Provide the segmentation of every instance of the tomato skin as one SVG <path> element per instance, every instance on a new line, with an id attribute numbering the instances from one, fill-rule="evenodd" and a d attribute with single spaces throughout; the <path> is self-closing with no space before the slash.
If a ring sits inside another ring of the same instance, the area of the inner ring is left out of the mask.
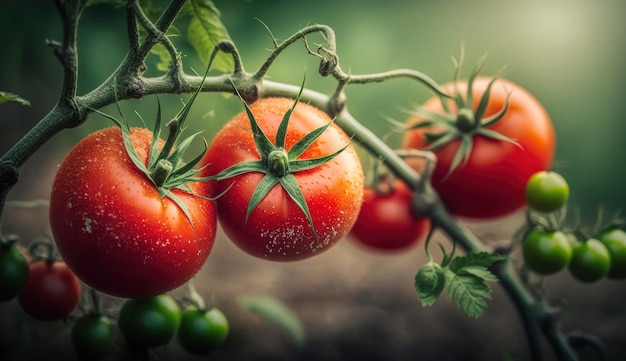
<path id="1" fill-rule="evenodd" d="M 569 187 L 566 180 L 558 173 L 550 171 L 541 171 L 532 175 L 526 186 L 526 199 L 529 207 L 538 211 L 545 212 L 553 212 L 560 208 L 566 203 L 569 196 Z"/>
<path id="2" fill-rule="evenodd" d="M 611 266 L 609 271 L 607 277 L 611 279 L 622 279 L 626 278 L 626 232 L 621 229 L 615 229 L 603 233 L 597 238 L 605 245 L 611 256 Z"/>
<path id="3" fill-rule="evenodd" d="M 271 261 L 294 261 L 308 258 L 328 249 L 348 233 L 356 220 L 363 196 L 363 172 L 356 150 L 351 145 L 327 163 L 309 170 L 293 173 L 307 203 L 319 239 L 316 239 L 310 224 L 302 211 L 279 184 L 273 187 L 252 213 L 245 225 L 246 212 L 250 197 L 264 175 L 259 172 L 250 172 L 216 182 L 216 194 L 225 193 L 216 200 L 220 224 L 231 241 L 250 255 Z M 215 175 L 233 164 L 260 159 L 250 128 L 250 122 L 246 113 L 241 111 L 220 130 L 211 143 L 207 153 L 201 164 L 207 164 L 202 176 Z M 286 139 L 286 150 L 311 131 L 329 123 L 331 119 L 322 111 L 304 103 L 298 103 L 290 119 Z M 249 106 L 257 122 L 269 139 L 274 143 L 276 132 L 284 114 L 292 105 L 294 100 L 286 98 L 262 98 Z M 337 126 L 333 123 L 298 159 L 310 159 L 332 154 L 350 143 L 350 138 Z"/>
<path id="4" fill-rule="evenodd" d="M 175 335 L 180 324 L 181 316 L 181 311 L 179 306 L 175 299 L 166 293 L 161 295 L 139 299 L 129 299 L 125 301 L 120 312 L 118 320 L 118 326 L 128 345 L 132 348 L 146 349 L 164 345 L 168 343 Z"/>
<path id="5" fill-rule="evenodd" d="M 119 297 L 150 297 L 179 287 L 196 274 L 208 257 L 215 238 L 216 222 L 215 207 L 213 203 L 180 190 L 171 190 L 179 197 L 189 210 L 198 238 L 182 210 L 169 198 L 161 198 L 155 186 L 130 160 L 123 145 L 121 131 L 116 126 L 92 133 L 74 146 L 62 163 L 54 180 L 50 203 L 50 219 L 52 232 L 61 256 L 84 283 L 104 293 Z M 131 128 L 132 143 L 140 158 L 146 162 L 153 134 L 148 129 Z M 212 196 L 211 186 L 207 182 L 188 184 L 196 193 L 208 197 Z"/>
<path id="6" fill-rule="evenodd" d="M 570 241 L 566 235 L 560 231 L 554 232 L 546 232 L 537 230 L 531 232 L 525 239 L 522 248 L 524 260 L 529 269 L 541 275 L 550 275 L 558 272 L 565 268 L 569 264 L 572 257 L 572 247 Z"/>
<path id="7" fill-rule="evenodd" d="M 349 233 L 355 241 L 371 250 L 390 251 L 405 250 L 414 246 L 423 241 L 429 230 L 430 222 L 428 218 L 416 218 L 411 213 L 411 205 L 412 195 L 411 191 L 403 181 L 396 180 L 388 193 L 381 193 L 372 187 L 365 187 L 362 206 L 356 222 Z"/>
<path id="8" fill-rule="evenodd" d="M 588 283 L 596 282 L 607 275 L 611 266 L 611 262 L 610 253 L 603 243 L 596 239 L 591 238 L 584 242 L 580 242 L 574 247 L 571 261 L 568 268 L 573 277 L 581 282 Z"/>
<path id="9" fill-rule="evenodd" d="M 180 345 L 187 351 L 193 354 L 200 355 L 209 353 L 225 341 L 229 332 L 229 324 L 227 319 L 223 312 L 215 307 L 208 310 L 201 310 L 193 306 L 188 308 L 183 312 L 180 325 L 177 336 Z"/>
<path id="10" fill-rule="evenodd" d="M 19 303 L 23 311 L 35 319 L 42 321 L 52 321 L 61 319 L 68 316 L 76 307 L 79 303 L 81 291 L 81 287 L 78 279 L 67 266 L 64 262 L 51 262 L 39 260 L 30 264 L 29 269 L 29 279 L 27 284 L 18 297 Z"/>
<path id="11" fill-rule="evenodd" d="M 26 285 L 29 277 L 29 266 L 26 258 L 20 249 L 16 246 L 13 245 L 4 247 L 3 244 L 0 248 L 0 302 L 7 301 L 15 298 Z"/>
<path id="12" fill-rule="evenodd" d="M 105 315 L 87 314 L 80 317 L 73 325 L 71 333 L 71 341 L 73 346 L 81 356 L 86 357 L 95 358 L 106 354 L 113 348 L 115 340 L 115 326 Z"/>
<path id="13" fill-rule="evenodd" d="M 556 142 L 554 129 L 548 113 L 535 97 L 518 85 L 505 79 L 498 79 L 492 88 L 490 99 L 485 116 L 487 117 L 496 113 L 504 106 L 507 95 L 511 91 L 509 110 L 501 120 L 488 128 L 510 138 L 519 144 L 490 139 L 480 136 L 473 136 L 473 147 L 467 163 L 459 165 L 455 170 L 448 174 L 455 155 L 460 145 L 459 138 L 434 151 L 438 160 L 432 179 L 433 186 L 438 192 L 450 213 L 459 217 L 474 219 L 489 219 L 505 216 L 522 208 L 525 204 L 525 186 L 532 174 L 549 168 L 553 160 Z M 428 127 L 411 130 L 406 133 L 403 142 L 403 148 L 423 149 L 429 146 L 424 134 L 438 130 Z M 491 78 L 478 76 L 474 82 L 474 107 L 476 107 Z M 424 104 L 425 109 L 443 114 L 439 97 L 433 97 Z M 456 84 L 461 94 L 465 94 L 467 87 L 467 81 L 461 81 Z M 424 118 L 413 117 L 408 120 L 408 125 L 413 125 Z M 449 92 L 453 92 L 455 84 L 443 85 Z"/>

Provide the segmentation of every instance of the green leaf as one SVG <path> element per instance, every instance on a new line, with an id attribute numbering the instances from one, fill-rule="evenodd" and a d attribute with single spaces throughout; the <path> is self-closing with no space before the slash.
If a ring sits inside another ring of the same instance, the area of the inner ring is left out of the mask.
<path id="1" fill-rule="evenodd" d="M 475 318 L 481 317 L 487 306 L 485 299 L 491 299 L 491 289 L 487 282 L 494 282 L 498 281 L 497 277 L 490 272 L 487 267 L 497 261 L 503 260 L 506 257 L 486 252 L 473 252 L 462 256 L 457 256 L 450 262 L 449 267 L 445 269 L 445 274 L 447 286 L 447 297 L 448 301 L 452 300 L 469 316 Z"/>
<path id="2" fill-rule="evenodd" d="M 10 102 L 15 102 L 22 105 L 26 106 L 30 106 L 30 102 L 18 96 L 18 95 L 7 92 L 0 91 L 0 104 Z"/>
<path id="3" fill-rule="evenodd" d="M 446 283 L 444 270 L 438 263 L 430 262 L 420 268 L 415 277 L 415 287 L 420 301 L 423 307 L 431 306 L 437 299 L 445 287 Z"/>
<path id="4" fill-rule="evenodd" d="M 226 28 L 221 21 L 221 14 L 211 0 L 190 0 L 188 6 L 191 17 L 188 30 L 188 40 L 196 51 L 199 57 L 204 64 L 208 63 L 210 55 L 217 43 L 223 40 L 231 40 Z M 218 70 L 225 72 L 230 70 L 235 66 L 232 57 L 228 54 L 220 52 L 215 61 L 214 67 Z"/>
<path id="5" fill-rule="evenodd" d="M 304 327 L 296 314 L 291 311 L 285 304 L 272 297 L 250 296 L 243 296 L 238 298 L 238 302 L 241 307 L 249 311 L 258 315 L 265 320 L 279 327 L 284 330 L 294 343 L 300 347 L 304 345 L 306 341 L 306 333 Z"/>
<path id="6" fill-rule="evenodd" d="M 469 317 L 476 318 L 482 316 L 487 306 L 485 299 L 491 299 L 491 289 L 485 280 L 471 273 L 465 272 L 454 273 L 451 269 L 446 269 L 445 271 L 447 286 L 447 300 L 450 301 L 454 300 L 458 307 L 466 313 Z"/>
<path id="7" fill-rule="evenodd" d="M 470 252 L 463 256 L 458 256 L 454 258 L 449 267 L 453 272 L 457 272 L 462 269 L 466 267 L 474 266 L 478 266 L 487 267 L 493 264 L 494 262 L 499 261 L 506 259 L 506 257 L 501 255 L 487 252 Z"/>

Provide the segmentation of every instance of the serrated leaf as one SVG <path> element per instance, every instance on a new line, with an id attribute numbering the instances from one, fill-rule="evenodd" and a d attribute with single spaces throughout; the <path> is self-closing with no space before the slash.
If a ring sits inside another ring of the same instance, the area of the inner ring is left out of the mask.
<path id="1" fill-rule="evenodd" d="M 449 267 L 453 272 L 457 272 L 463 268 L 471 266 L 480 266 L 487 267 L 497 261 L 503 260 L 506 258 L 503 256 L 498 254 L 486 252 L 470 252 L 463 256 L 458 256 L 453 259 Z"/>
<path id="2" fill-rule="evenodd" d="M 446 284 L 445 275 L 443 268 L 435 262 L 430 262 L 420 268 L 415 277 L 415 287 L 420 301 L 423 307 L 432 306 L 438 298 L 441 293 L 444 289 Z"/>
<path id="3" fill-rule="evenodd" d="M 0 91 L 0 104 L 10 102 L 15 102 L 22 105 L 29 106 L 30 106 L 30 102 L 26 100 L 15 94 L 7 92 Z"/>
<path id="4" fill-rule="evenodd" d="M 210 56 L 216 44 L 223 40 L 229 40 L 230 37 L 226 28 L 221 21 L 221 14 L 211 0 L 191 0 L 189 3 L 189 11 L 191 15 L 187 36 L 190 43 L 193 46 L 202 62 L 207 65 Z M 228 54 L 220 52 L 215 60 L 214 67 L 218 70 L 226 72 L 232 69 L 234 65 L 232 57 Z"/>
<path id="5" fill-rule="evenodd" d="M 491 289 L 487 283 L 482 279 L 473 274 L 465 272 L 455 273 L 448 269 L 445 270 L 447 289 L 447 293 L 446 297 L 449 302 L 454 301 L 460 309 L 464 311 L 469 317 L 478 318 L 482 316 L 487 306 L 485 299 L 491 299 Z"/>
<path id="6" fill-rule="evenodd" d="M 290 310 L 285 304 L 276 299 L 271 297 L 249 296 L 243 296 L 238 298 L 238 302 L 241 307 L 260 316 L 265 320 L 281 328 L 291 339 L 297 346 L 303 346 L 306 341 L 306 333 L 303 325 L 297 315 Z"/>

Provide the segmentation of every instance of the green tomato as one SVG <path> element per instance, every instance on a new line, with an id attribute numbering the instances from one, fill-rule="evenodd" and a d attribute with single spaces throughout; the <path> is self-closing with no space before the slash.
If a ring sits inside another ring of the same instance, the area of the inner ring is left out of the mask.
<path id="1" fill-rule="evenodd" d="M 557 210 L 565 204 L 569 196 L 569 187 L 567 181 L 558 173 L 550 171 L 540 171 L 531 176 L 527 183 L 525 191 L 527 204 L 533 209 L 542 212 L 552 212 Z"/>
<path id="2" fill-rule="evenodd" d="M 72 344 L 79 354 L 84 357 L 95 358 L 103 355 L 109 352 L 114 345 L 115 337 L 115 328 L 110 319 L 103 315 L 89 314 L 80 317 L 75 323 L 72 328 L 71 335 L 71 340 Z"/>
<path id="3" fill-rule="evenodd" d="M 180 326 L 178 333 L 178 340 L 183 349 L 193 354 L 199 355 L 209 353 L 224 342 L 228 335 L 229 329 L 229 324 L 227 319 L 223 312 L 216 308 L 212 308 L 208 310 L 202 310 L 192 306 L 186 309 L 183 313 Z"/>
<path id="4" fill-rule="evenodd" d="M 130 299 L 126 300 L 121 309 L 118 321 L 120 330 L 128 345 L 133 348 L 145 349 L 165 345 L 174 337 L 179 326 L 181 318 L 181 311 L 179 306 L 174 298 L 166 294 L 140 299 Z"/>
<path id="5" fill-rule="evenodd" d="M 571 261 L 569 265 L 569 270 L 573 277 L 582 282 L 589 283 L 597 281 L 607 275 L 611 266 L 611 257 L 607 247 L 597 239 L 591 238 L 584 242 L 581 242 L 574 247 Z"/>
<path id="6" fill-rule="evenodd" d="M 626 278 L 626 232 L 621 229 L 615 229 L 603 233 L 597 238 L 604 243 L 610 254 L 611 258 L 611 267 L 606 277 L 613 279 L 622 279 Z"/>
<path id="7" fill-rule="evenodd" d="M 572 248 L 567 236 L 563 233 L 559 231 L 555 232 L 546 232 L 537 230 L 530 233 L 524 241 L 522 251 L 525 262 L 529 269 L 541 275 L 549 275 L 559 272 L 567 266 L 572 256 Z"/>
<path id="8" fill-rule="evenodd" d="M 10 300 L 16 297 L 24 288 L 28 282 L 29 274 L 29 266 L 25 257 L 19 248 L 13 245 L 2 245 L 0 248 L 0 302 Z"/>

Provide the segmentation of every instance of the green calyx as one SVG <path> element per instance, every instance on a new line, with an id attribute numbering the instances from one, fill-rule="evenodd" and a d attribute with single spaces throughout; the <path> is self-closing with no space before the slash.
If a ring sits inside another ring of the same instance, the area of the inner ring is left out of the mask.
<path id="1" fill-rule="evenodd" d="M 131 129 L 129 123 L 124 118 L 120 121 L 105 113 L 93 110 L 113 121 L 121 128 L 124 146 L 129 157 L 133 163 L 154 185 L 162 198 L 168 197 L 181 209 L 193 228 L 193 223 L 190 212 L 185 204 L 172 190 L 179 189 L 196 196 L 210 200 L 214 199 L 201 196 L 196 193 L 189 187 L 189 183 L 206 181 L 208 179 L 196 176 L 200 170 L 195 168 L 199 163 L 208 149 L 208 144 L 204 140 L 204 148 L 201 153 L 187 163 L 182 160 L 183 155 L 187 152 L 188 148 L 200 133 L 195 133 L 181 141 L 179 139 L 184 129 L 184 125 L 192 105 L 202 87 L 200 86 L 175 117 L 166 124 L 169 134 L 163 146 L 159 151 L 162 116 L 160 103 L 157 97 L 157 113 L 147 164 L 140 158 L 131 141 Z M 215 51 L 210 60 L 202 81 L 204 82 L 215 56 Z"/>
<path id="2" fill-rule="evenodd" d="M 235 164 L 223 170 L 218 174 L 209 178 L 216 180 L 223 180 L 243 174 L 253 172 L 257 172 L 265 174 L 255 189 L 248 205 L 244 224 L 246 224 L 251 214 L 275 185 L 279 184 L 302 211 L 307 218 L 316 238 L 318 238 L 308 206 L 294 173 L 315 168 L 328 162 L 348 147 L 349 143 L 345 146 L 333 153 L 322 157 L 310 159 L 298 159 L 321 135 L 325 130 L 329 128 L 332 122 L 322 126 L 305 135 L 288 150 L 286 150 L 286 143 L 287 129 L 291 115 L 300 99 L 303 90 L 303 86 L 290 109 L 285 113 L 278 127 L 274 144 L 270 140 L 260 127 L 247 104 L 235 89 L 241 100 L 247 113 L 255 143 L 261 159 Z"/>
<path id="3" fill-rule="evenodd" d="M 467 92 L 463 94 L 457 89 L 451 98 L 454 102 L 454 110 L 449 105 L 450 99 L 439 95 L 439 99 L 444 110 L 443 114 L 428 110 L 423 107 L 416 109 L 413 114 L 425 119 L 418 123 L 404 129 L 408 131 L 426 127 L 436 129 L 435 132 L 424 133 L 428 146 L 425 150 L 435 151 L 453 141 L 460 139 L 460 145 L 455 155 L 448 171 L 448 175 L 459 166 L 467 162 L 472 151 L 474 137 L 479 136 L 500 141 L 508 142 L 520 146 L 517 142 L 489 128 L 504 117 L 509 108 L 509 100 L 510 94 L 508 94 L 503 107 L 493 115 L 485 116 L 493 84 L 502 76 L 502 71 L 493 77 L 488 84 L 486 89 L 479 99 L 478 105 L 474 108 L 473 84 L 483 65 L 482 59 L 473 70 L 467 81 Z M 460 61 L 457 65 L 454 77 L 454 83 L 458 83 Z"/>

